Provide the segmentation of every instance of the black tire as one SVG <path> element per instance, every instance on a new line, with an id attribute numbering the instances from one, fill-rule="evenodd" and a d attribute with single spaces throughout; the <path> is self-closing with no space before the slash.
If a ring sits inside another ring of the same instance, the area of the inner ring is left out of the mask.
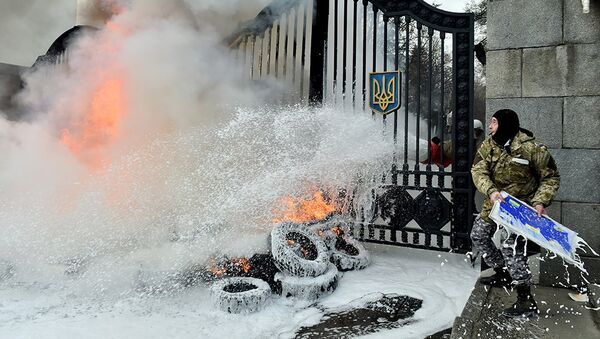
<path id="1" fill-rule="evenodd" d="M 251 313 L 259 311 L 262 309 L 271 295 L 271 290 L 267 282 L 260 279 L 247 277 L 234 277 L 216 281 L 210 288 L 212 302 L 215 307 L 223 311 L 230 313 Z"/>
<path id="2" fill-rule="evenodd" d="M 293 276 L 305 277 L 318 276 L 324 273 L 327 269 L 329 261 L 329 253 L 324 241 L 310 229 L 303 225 L 288 222 L 277 225 L 271 233 L 272 252 L 275 264 L 281 271 Z"/>
<path id="3" fill-rule="evenodd" d="M 347 236 L 342 237 L 338 237 L 335 244 L 331 250 L 331 260 L 340 271 L 358 270 L 366 268 L 370 263 L 368 252 L 361 243 L 357 240 Z"/>
<path id="4" fill-rule="evenodd" d="M 309 225 L 309 228 L 318 235 L 324 240 L 329 250 L 331 250 L 334 246 L 338 236 L 348 236 L 350 233 L 352 223 L 346 218 L 340 215 L 332 214 L 326 220 L 314 223 Z"/>
<path id="5" fill-rule="evenodd" d="M 313 301 L 325 295 L 327 295 L 333 292 L 337 286 L 340 274 L 334 264 L 329 263 L 327 270 L 322 275 L 315 277 L 301 277 L 291 276 L 285 273 L 280 272 L 275 275 L 275 280 L 281 282 L 281 294 L 283 297 L 300 299 L 309 301 Z"/>
<path id="6" fill-rule="evenodd" d="M 330 250 L 335 243 L 335 238 L 336 240 L 337 236 L 330 228 L 330 225 L 327 223 L 322 223 L 318 224 L 315 224 L 310 226 L 311 230 L 316 234 L 324 241 L 326 245 L 328 250 Z"/>

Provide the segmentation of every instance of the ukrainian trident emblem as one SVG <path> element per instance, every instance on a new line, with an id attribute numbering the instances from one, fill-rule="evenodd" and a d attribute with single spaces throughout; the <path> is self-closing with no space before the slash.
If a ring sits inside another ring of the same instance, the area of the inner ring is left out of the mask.
<path id="1" fill-rule="evenodd" d="M 399 71 L 383 72 L 373 72 L 369 74 L 369 105 L 372 110 L 380 113 L 386 115 L 391 112 L 398 109 L 400 106 L 400 86 L 401 72 Z"/>

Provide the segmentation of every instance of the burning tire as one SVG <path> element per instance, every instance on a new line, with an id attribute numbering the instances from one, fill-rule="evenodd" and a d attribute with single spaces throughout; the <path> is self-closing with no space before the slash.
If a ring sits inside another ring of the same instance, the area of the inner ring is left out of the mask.
<path id="1" fill-rule="evenodd" d="M 339 215 L 330 215 L 326 220 L 309 225 L 309 228 L 323 239 L 330 250 L 333 249 L 337 239 L 339 236 L 350 235 L 350 222 L 345 218 Z"/>
<path id="2" fill-rule="evenodd" d="M 330 263 L 325 273 L 316 277 L 301 277 L 291 276 L 285 273 L 280 272 L 275 275 L 275 281 L 281 282 L 281 295 L 287 298 L 296 298 L 306 300 L 313 301 L 325 295 L 332 293 L 338 285 L 339 273 L 336 267 Z"/>
<path id="3" fill-rule="evenodd" d="M 233 277 L 220 280 L 214 283 L 210 288 L 211 294 L 211 299 L 216 308 L 229 313 L 252 313 L 261 310 L 264 306 L 271 294 L 271 290 L 267 282 L 257 278 L 241 277 Z"/>
<path id="4" fill-rule="evenodd" d="M 338 237 L 331 251 L 331 260 L 340 271 L 344 271 L 364 269 L 369 265 L 370 261 L 367 251 L 361 243 L 355 239 L 346 236 L 344 237 Z"/>
<path id="5" fill-rule="evenodd" d="M 282 223 L 273 229 L 271 236 L 272 252 L 275 264 L 280 270 L 292 276 L 307 277 L 314 277 L 323 274 L 327 269 L 329 261 L 329 254 L 324 241 L 316 234 L 305 226 L 293 223 Z"/>

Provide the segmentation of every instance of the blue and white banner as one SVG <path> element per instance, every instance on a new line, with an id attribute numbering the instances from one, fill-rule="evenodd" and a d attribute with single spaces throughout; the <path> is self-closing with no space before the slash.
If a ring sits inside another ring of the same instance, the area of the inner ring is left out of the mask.
<path id="1" fill-rule="evenodd" d="M 596 255 L 597 255 L 578 234 L 545 215 L 539 217 L 535 209 L 505 192 L 501 192 L 505 200 L 504 202 L 495 202 L 490 215 L 490 218 L 510 232 L 520 235 L 536 243 L 542 247 L 562 257 L 565 261 L 574 265 L 585 272 L 581 259 L 576 253 L 577 249 L 582 248 L 585 244 Z"/>

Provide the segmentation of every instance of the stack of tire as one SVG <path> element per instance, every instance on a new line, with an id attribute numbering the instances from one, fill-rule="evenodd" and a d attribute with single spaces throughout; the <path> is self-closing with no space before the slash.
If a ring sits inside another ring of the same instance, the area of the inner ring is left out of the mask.
<path id="1" fill-rule="evenodd" d="M 285 222 L 276 226 L 271 233 L 271 249 L 275 265 L 282 271 L 275 275 L 275 280 L 281 283 L 281 295 L 285 297 L 309 301 L 315 300 L 334 291 L 338 284 L 339 272 L 335 265 L 330 262 L 330 253 L 324 240 L 306 225 L 289 222 Z"/>
<path id="2" fill-rule="evenodd" d="M 340 215 L 336 214 L 332 214 L 324 220 L 310 224 L 309 228 L 320 237 L 324 240 L 330 254 L 330 261 L 342 272 L 347 271 L 364 269 L 370 264 L 370 260 L 368 252 L 364 247 L 361 242 L 353 238 L 350 231 L 352 222 Z"/>
<path id="3" fill-rule="evenodd" d="M 368 253 L 360 242 L 350 236 L 350 223 L 338 215 L 333 215 L 322 221 L 309 224 L 301 224 L 290 222 L 285 222 L 277 225 L 271 232 L 271 251 L 274 264 L 280 271 L 275 274 L 275 281 L 281 284 L 281 295 L 287 298 L 293 298 L 297 300 L 313 301 L 331 293 L 336 289 L 341 271 L 362 269 L 368 266 L 370 261 Z M 211 287 L 211 295 L 213 303 L 217 308 L 230 313 L 249 313 L 261 310 L 270 298 L 271 290 L 268 283 L 260 279 L 248 277 L 235 277 L 218 280 Z"/>

